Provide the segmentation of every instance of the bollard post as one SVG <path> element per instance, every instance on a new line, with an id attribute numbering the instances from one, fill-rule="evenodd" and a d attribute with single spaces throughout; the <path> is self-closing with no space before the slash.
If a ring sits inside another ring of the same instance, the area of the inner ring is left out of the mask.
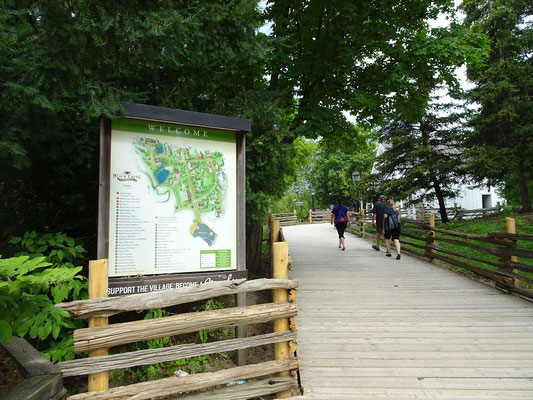
<path id="1" fill-rule="evenodd" d="M 88 288 L 89 294 L 89 299 L 107 297 L 108 295 L 108 261 L 106 258 L 101 260 L 94 260 L 89 262 L 89 284 Z M 103 391 L 108 389 L 108 371 L 88 375 L 88 392 Z M 90 328 L 108 326 L 108 317 L 94 317 L 89 319 L 88 323 Z M 108 355 L 108 347 L 89 351 L 89 357 L 103 356 Z"/>

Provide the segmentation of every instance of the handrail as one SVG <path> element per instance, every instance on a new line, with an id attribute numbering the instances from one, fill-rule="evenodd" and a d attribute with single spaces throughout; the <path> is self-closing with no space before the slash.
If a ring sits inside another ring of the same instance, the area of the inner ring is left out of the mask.
<path id="1" fill-rule="evenodd" d="M 294 290 L 299 284 L 289 279 L 265 279 L 210 282 L 199 286 L 178 288 L 173 290 L 109 298 L 101 298 L 57 304 L 76 318 L 103 318 L 123 312 L 173 306 L 230 294 L 267 290 L 286 292 L 285 297 L 269 303 L 240 307 L 235 307 L 199 312 L 193 312 L 152 319 L 111 324 L 106 326 L 84 328 L 75 330 L 73 335 L 75 352 L 95 352 L 103 347 L 107 348 L 125 344 L 206 330 L 273 321 L 275 328 L 278 321 L 287 320 L 285 329 L 274 329 L 274 333 L 198 344 L 188 344 L 73 360 L 56 364 L 57 368 L 66 376 L 88 375 L 97 376 L 112 370 L 151 364 L 272 344 L 276 348 L 283 345 L 287 349 L 286 356 L 259 364 L 236 367 L 216 372 L 197 374 L 176 379 L 168 378 L 121 387 L 73 395 L 68 400 L 93 399 L 107 399 L 127 397 L 132 393 L 140 399 L 174 395 L 200 389 L 205 389 L 239 380 L 267 376 L 275 373 L 283 377 L 274 378 L 275 384 L 270 385 L 264 380 L 240 386 L 239 391 L 246 398 L 277 393 L 289 397 L 292 390 L 297 388 L 298 382 L 295 377 L 298 364 L 294 349 L 296 336 L 295 329 L 290 329 L 289 317 L 297 316 L 295 297 L 288 295 L 288 289 Z M 226 388 L 215 388 L 211 392 L 215 398 L 221 398 Z"/>
<path id="2" fill-rule="evenodd" d="M 471 234 L 434 227 L 435 214 L 427 214 L 424 221 L 406 218 L 402 218 L 402 236 L 410 240 L 400 239 L 406 251 L 434 262 L 438 260 L 489 280 L 498 288 L 509 293 L 513 293 L 533 301 L 533 263 L 529 261 L 518 262 L 518 258 L 529 260 L 533 259 L 533 249 L 518 247 L 519 241 L 533 241 L 533 235 L 514 233 L 514 219 L 507 218 L 508 226 L 513 226 L 506 232 L 490 232 L 485 235 Z M 371 224 L 371 214 L 364 212 L 353 215 L 351 232 L 365 238 L 375 238 L 375 229 Z M 466 254 L 465 249 L 473 251 L 474 255 Z M 476 212 L 480 210 L 471 210 Z"/>

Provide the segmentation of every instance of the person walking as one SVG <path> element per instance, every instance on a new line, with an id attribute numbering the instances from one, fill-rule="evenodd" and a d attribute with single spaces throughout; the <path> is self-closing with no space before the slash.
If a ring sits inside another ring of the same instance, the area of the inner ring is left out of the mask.
<path id="1" fill-rule="evenodd" d="M 383 227 L 385 209 L 387 208 L 386 199 L 385 195 L 380 195 L 378 199 L 378 203 L 375 204 L 372 213 L 372 225 L 376 230 L 376 244 L 371 246 L 375 251 L 380 251 L 380 244 L 381 236 L 384 232 L 384 225 Z"/>
<path id="2" fill-rule="evenodd" d="M 396 259 L 399 260 L 401 259 L 401 251 L 400 236 L 401 230 L 400 217 L 399 212 L 395 210 L 393 201 L 390 198 L 387 202 L 387 208 L 384 214 L 384 222 L 385 234 L 384 234 L 386 246 L 386 256 L 391 257 L 391 237 L 394 242 L 396 248 L 397 254 Z"/>
<path id="3" fill-rule="evenodd" d="M 345 251 L 345 243 L 344 232 L 347 226 L 351 225 L 350 218 L 349 208 L 342 204 L 342 199 L 338 198 L 338 204 L 332 209 L 331 214 L 330 223 L 333 224 L 334 222 L 339 236 L 339 243 L 338 247 Z"/>

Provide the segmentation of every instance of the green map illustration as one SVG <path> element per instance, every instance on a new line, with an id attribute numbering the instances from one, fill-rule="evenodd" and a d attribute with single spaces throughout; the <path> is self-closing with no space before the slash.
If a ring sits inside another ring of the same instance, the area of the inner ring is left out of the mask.
<path id="1" fill-rule="evenodd" d="M 172 197 L 176 200 L 175 213 L 188 209 L 194 210 L 195 217 L 189 231 L 193 237 L 200 237 L 211 247 L 215 241 L 217 235 L 211 228 L 202 222 L 202 215 L 213 212 L 217 218 L 225 214 L 223 207 L 228 185 L 227 176 L 224 170 L 224 159 L 222 153 L 208 150 L 201 151 L 187 147 L 177 147 L 153 138 L 137 137 L 134 141 L 135 151 L 141 158 L 148 170 L 143 172 L 149 176 L 153 188 L 156 193 L 161 195 L 168 194 L 167 201 Z"/>

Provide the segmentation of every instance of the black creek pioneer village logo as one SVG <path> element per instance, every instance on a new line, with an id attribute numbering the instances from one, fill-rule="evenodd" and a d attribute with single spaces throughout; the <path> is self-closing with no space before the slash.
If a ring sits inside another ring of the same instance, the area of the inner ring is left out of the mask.
<path id="1" fill-rule="evenodd" d="M 121 182 L 128 182 L 126 181 L 136 182 L 141 179 L 141 175 L 132 175 L 130 171 L 124 171 L 123 173 L 113 174 L 113 178 L 116 179 Z"/>

